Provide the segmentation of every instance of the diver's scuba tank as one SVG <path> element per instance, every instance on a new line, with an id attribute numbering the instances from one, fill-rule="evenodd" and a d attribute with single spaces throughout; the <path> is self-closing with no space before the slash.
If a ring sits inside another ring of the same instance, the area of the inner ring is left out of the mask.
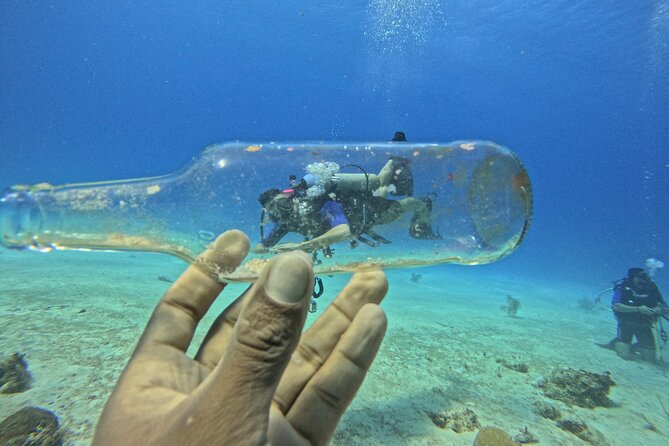
<path id="1" fill-rule="evenodd" d="M 335 192 L 346 193 L 351 193 L 370 192 L 376 189 L 380 186 L 380 180 L 377 174 L 357 173 L 338 173 L 333 176 L 332 182 L 334 187 L 333 188 Z"/>

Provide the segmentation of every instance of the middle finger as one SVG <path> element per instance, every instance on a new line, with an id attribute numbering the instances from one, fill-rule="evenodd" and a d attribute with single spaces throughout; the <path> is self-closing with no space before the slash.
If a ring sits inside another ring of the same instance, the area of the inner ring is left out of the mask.
<path id="1" fill-rule="evenodd" d="M 282 412 L 286 413 L 302 389 L 333 351 L 342 334 L 347 330 L 358 312 L 365 304 L 370 303 L 378 304 L 383 300 L 388 288 L 387 280 L 382 270 L 355 274 L 333 302 L 302 337 L 280 382 L 275 395 L 275 400 Z"/>

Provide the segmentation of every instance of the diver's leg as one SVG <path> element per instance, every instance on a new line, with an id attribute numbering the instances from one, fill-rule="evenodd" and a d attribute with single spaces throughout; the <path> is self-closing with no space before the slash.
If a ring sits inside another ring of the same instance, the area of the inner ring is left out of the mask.
<path id="1" fill-rule="evenodd" d="M 640 350 L 641 354 L 641 359 L 644 361 L 652 363 L 657 363 L 656 352 L 654 348 L 643 348 Z"/>
<path id="2" fill-rule="evenodd" d="M 616 341 L 614 344 L 614 349 L 619 357 L 625 360 L 629 360 L 633 359 L 631 353 L 631 345 L 620 341 Z"/>
<path id="3" fill-rule="evenodd" d="M 418 239 L 439 239 L 443 238 L 439 234 L 434 232 L 432 225 L 432 201 L 428 198 L 418 199 L 411 197 L 400 200 L 399 201 L 404 212 L 414 212 L 411 222 L 410 233 L 410 237 Z"/>
<path id="4" fill-rule="evenodd" d="M 617 337 L 615 337 L 612 339 L 607 343 L 594 343 L 598 346 L 602 348 L 613 350 L 614 349 L 614 345 L 617 340 Z"/>
<path id="5" fill-rule="evenodd" d="M 370 228 L 374 226 L 382 225 L 393 222 L 401 218 L 404 214 L 406 212 L 402 202 L 404 200 L 395 200 L 375 197 L 368 202 L 368 211 L 371 217 L 368 226 Z"/>
<path id="6" fill-rule="evenodd" d="M 414 212 L 418 217 L 421 223 L 429 223 L 431 219 L 429 207 L 425 201 L 411 197 L 404 198 L 399 200 L 387 199 L 376 197 L 368 203 L 370 207 L 370 213 L 375 217 L 371 226 L 381 225 L 393 222 L 399 219 L 406 213 Z"/>
<path id="7" fill-rule="evenodd" d="M 410 232 L 411 237 L 422 239 L 440 239 L 441 235 L 433 233 L 431 222 L 431 202 L 427 199 L 417 199 L 413 197 L 409 197 L 398 200 L 385 199 L 376 197 L 368 203 L 369 207 L 368 211 L 370 216 L 367 227 L 371 227 L 385 224 L 393 222 L 399 219 L 405 214 L 410 212 L 414 213 L 411 223 Z"/>
<path id="8" fill-rule="evenodd" d="M 393 160 L 389 159 L 380 171 L 379 170 L 378 176 L 381 186 L 387 186 L 390 184 L 393 174 Z"/>
<path id="9" fill-rule="evenodd" d="M 407 197 L 396 201 L 398 201 L 402 207 L 402 212 L 412 212 L 410 211 L 418 212 L 427 213 L 428 209 L 427 204 L 423 201 L 419 199 L 412 197 Z"/>
<path id="10" fill-rule="evenodd" d="M 656 322 L 651 325 L 645 325 L 638 328 L 636 335 L 640 347 L 641 359 L 651 363 L 658 363 L 659 359 L 659 343 L 657 337 Z"/>
<path id="11" fill-rule="evenodd" d="M 379 172 L 377 176 L 379 182 L 379 186 L 374 190 L 373 194 L 375 197 L 379 197 L 383 198 L 387 195 L 388 191 L 388 186 L 390 185 L 393 175 L 393 162 L 391 158 L 387 162 Z"/>
<path id="12" fill-rule="evenodd" d="M 410 232 L 411 238 L 428 239 L 437 239 L 441 237 L 437 234 L 435 234 L 432 228 L 432 219 L 431 212 L 432 206 L 429 198 L 419 199 L 412 197 L 407 197 L 393 202 L 399 204 L 399 208 L 395 207 L 383 213 L 382 219 L 384 222 L 397 220 L 402 214 L 413 212 L 414 214 L 411 221 Z"/>
<path id="13" fill-rule="evenodd" d="M 634 337 L 634 329 L 632 325 L 626 322 L 618 321 L 618 336 L 613 344 L 613 349 L 618 355 L 620 357 L 627 361 L 631 361 L 634 357 L 632 354 L 632 340 Z"/>
<path id="14" fill-rule="evenodd" d="M 374 196 L 384 198 L 388 192 L 396 195 L 413 196 L 413 177 L 410 166 L 410 160 L 403 157 L 393 157 L 389 159 L 376 177 L 379 179 L 379 185 L 374 192 Z"/>
<path id="15" fill-rule="evenodd" d="M 613 347 L 618 356 L 625 360 L 629 360 L 633 359 L 631 347 L 632 340 L 634 335 L 634 332 L 631 325 L 625 322 L 619 321 L 618 324 L 618 335 Z"/>

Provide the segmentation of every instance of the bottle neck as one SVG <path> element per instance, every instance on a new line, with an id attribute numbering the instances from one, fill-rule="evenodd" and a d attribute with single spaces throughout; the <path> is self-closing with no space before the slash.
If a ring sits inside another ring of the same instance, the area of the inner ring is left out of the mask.
<path id="1" fill-rule="evenodd" d="M 189 263 L 195 259 L 194 246 L 188 246 L 166 235 L 171 229 L 164 224 L 159 225 L 165 232 L 151 231 L 146 229 L 168 220 L 161 207 L 153 208 L 146 206 L 146 197 L 160 189 L 156 179 L 146 179 L 61 186 L 40 185 L 31 187 L 14 185 L 0 199 L 0 244 L 12 249 L 25 249 L 47 252 L 53 250 L 107 250 L 156 252 L 174 255 Z M 169 177 L 160 177 L 158 181 L 164 181 Z"/>

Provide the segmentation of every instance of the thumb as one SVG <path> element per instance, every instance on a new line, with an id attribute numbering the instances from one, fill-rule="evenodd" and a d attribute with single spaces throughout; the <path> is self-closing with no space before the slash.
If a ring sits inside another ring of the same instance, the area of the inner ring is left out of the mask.
<path id="1" fill-rule="evenodd" d="M 302 252 L 294 251 L 279 255 L 270 261 L 246 296 L 246 303 L 235 326 L 235 332 L 221 361 L 200 389 L 198 408 L 204 418 L 215 417 L 230 444 L 236 444 L 233 439 L 247 440 L 266 433 L 270 405 L 278 383 L 298 343 L 307 313 L 309 297 L 312 293 L 314 280 L 311 257 Z"/>

